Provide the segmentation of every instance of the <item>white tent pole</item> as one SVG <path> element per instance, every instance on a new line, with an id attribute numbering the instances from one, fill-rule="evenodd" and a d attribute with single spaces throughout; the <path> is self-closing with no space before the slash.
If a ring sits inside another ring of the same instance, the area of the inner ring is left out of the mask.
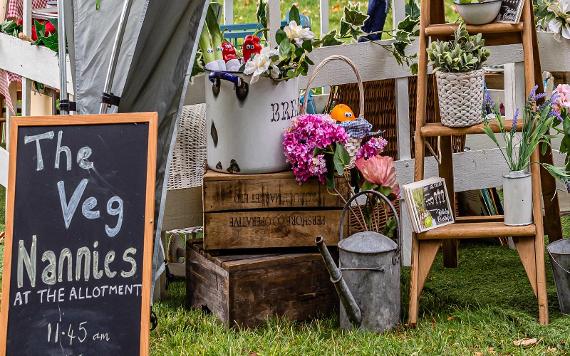
<path id="1" fill-rule="evenodd" d="M 57 4 L 58 6 L 58 46 L 60 83 L 60 103 L 68 103 L 67 82 L 66 50 L 65 16 L 64 11 L 64 5 L 63 0 L 58 0 Z M 64 115 L 69 113 L 69 111 L 60 108 L 60 114 Z"/>
<path id="2" fill-rule="evenodd" d="M 125 0 L 124 3 L 115 38 L 112 50 L 111 57 L 106 77 L 104 89 L 104 93 L 110 94 L 114 77 L 119 54 L 122 43 L 128 16 L 130 12 L 130 9 L 132 4 L 132 0 Z M 109 106 L 110 105 L 102 102 L 100 108 L 100 113 L 106 113 Z"/>

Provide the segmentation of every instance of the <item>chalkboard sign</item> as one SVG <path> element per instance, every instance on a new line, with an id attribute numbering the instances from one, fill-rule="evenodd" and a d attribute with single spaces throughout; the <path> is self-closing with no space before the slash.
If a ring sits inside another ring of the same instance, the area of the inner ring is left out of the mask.
<path id="1" fill-rule="evenodd" d="M 11 131 L 7 221 L 7 233 L 5 242 L 0 333 L 0 355 L 148 355 L 149 322 L 157 123 L 156 113 L 130 114 L 15 118 L 12 122 Z"/>
<path id="2" fill-rule="evenodd" d="M 437 177 L 427 179 L 403 186 L 405 197 L 411 218 L 414 231 L 418 233 L 430 230 L 435 228 L 453 223 L 454 219 L 444 179 Z"/>
<path id="3" fill-rule="evenodd" d="M 499 22 L 508 23 L 518 23 L 521 17 L 524 4 L 524 0 L 502 0 L 501 8 L 496 20 Z"/>

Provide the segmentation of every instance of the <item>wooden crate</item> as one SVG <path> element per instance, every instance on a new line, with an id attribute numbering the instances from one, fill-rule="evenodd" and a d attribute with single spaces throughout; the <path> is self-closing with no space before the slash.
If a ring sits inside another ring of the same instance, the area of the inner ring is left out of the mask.
<path id="1" fill-rule="evenodd" d="M 297 184 L 291 171 L 273 174 L 239 175 L 226 174 L 209 171 L 205 174 L 203 188 L 204 216 L 204 249 L 209 250 L 223 249 L 293 247 L 314 246 L 315 236 L 322 235 L 328 245 L 336 245 L 338 238 L 338 229 L 343 203 L 342 199 L 327 192 L 326 186 L 319 184 L 315 179 L 302 185 Z M 337 178 L 337 187 L 346 186 L 342 178 Z"/>
<path id="2" fill-rule="evenodd" d="M 187 303 L 190 307 L 207 309 L 215 315 L 227 326 L 252 327 L 264 322 L 268 317 L 277 316 L 299 321 L 329 315 L 338 309 L 338 297 L 319 253 L 272 253 L 247 255 L 241 254 L 220 255 L 216 256 L 203 250 L 201 245 L 189 241 L 187 245 L 187 281 Z"/>

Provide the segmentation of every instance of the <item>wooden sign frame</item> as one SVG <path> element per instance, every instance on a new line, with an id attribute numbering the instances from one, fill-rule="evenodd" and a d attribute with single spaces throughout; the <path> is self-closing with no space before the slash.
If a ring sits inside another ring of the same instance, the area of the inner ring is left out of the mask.
<path id="1" fill-rule="evenodd" d="M 146 123 L 149 127 L 148 135 L 147 170 L 145 208 L 144 249 L 142 274 L 141 311 L 140 342 L 140 355 L 145 356 L 149 354 L 151 287 L 152 283 L 152 266 L 154 223 L 156 151 L 157 143 L 157 126 L 158 118 L 157 113 L 142 113 L 110 114 L 53 116 L 17 117 L 12 119 L 10 127 L 10 139 L 9 155 L 8 190 L 6 220 L 6 233 L 4 245 L 4 260 L 2 284 L 2 296 L 0 312 L 0 355 L 6 355 L 8 327 L 8 315 L 10 308 L 10 291 L 13 239 L 13 226 L 15 199 L 16 170 L 18 142 L 18 128 L 29 126 L 68 126 L 91 125 L 104 125 L 138 123 Z"/>

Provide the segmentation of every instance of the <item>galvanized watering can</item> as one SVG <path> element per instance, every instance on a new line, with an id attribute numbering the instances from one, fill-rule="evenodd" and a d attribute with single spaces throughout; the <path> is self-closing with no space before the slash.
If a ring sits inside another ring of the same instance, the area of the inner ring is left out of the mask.
<path id="1" fill-rule="evenodd" d="M 348 329 L 355 327 L 378 332 L 382 332 L 393 328 L 399 323 L 400 317 L 400 248 L 401 244 L 400 229 L 400 224 L 397 211 L 387 197 L 375 191 L 362 191 L 349 199 L 342 212 L 339 230 L 339 267 L 337 267 L 321 236 L 316 238 L 316 244 L 322 256 L 326 267 L 331 276 L 331 281 L 335 286 L 341 300 L 340 321 L 341 328 Z M 396 230 L 398 245 L 391 239 L 375 231 L 367 231 L 355 233 L 347 238 L 343 238 L 344 221 L 348 210 L 359 209 L 350 205 L 365 195 L 380 199 L 387 203 L 394 215 L 397 225 Z"/>

